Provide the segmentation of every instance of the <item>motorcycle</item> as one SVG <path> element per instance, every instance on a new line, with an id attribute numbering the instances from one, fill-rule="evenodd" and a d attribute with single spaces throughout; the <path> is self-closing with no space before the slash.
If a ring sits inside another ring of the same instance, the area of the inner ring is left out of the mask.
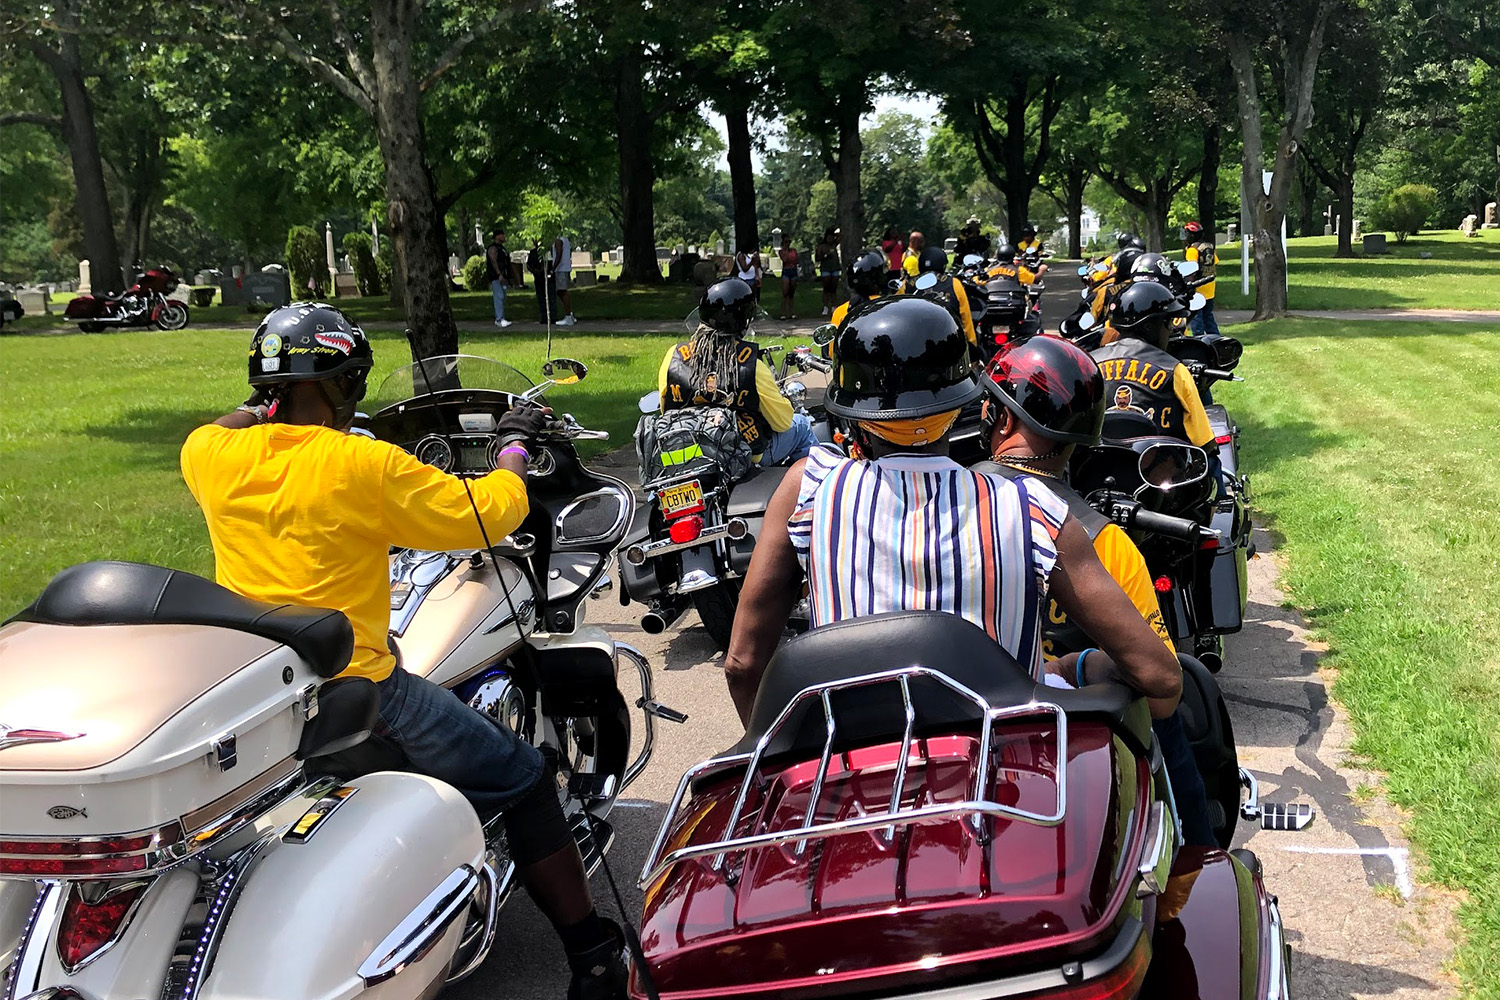
<path id="1" fill-rule="evenodd" d="M 427 997 L 478 968 L 494 941 L 498 911 L 518 881 L 497 819 L 484 824 L 457 790 L 406 770 L 398 747 L 374 734 L 379 692 L 368 678 L 338 677 L 353 651 L 353 630 L 340 612 L 252 602 L 188 573 L 130 563 L 88 563 L 61 572 L 32 605 L 0 629 L 0 700 L 15 726 L 0 730 L 0 968 L 8 968 L 0 998 Z M 590 871 L 611 845 L 610 809 L 652 754 L 655 718 L 683 718 L 655 703 L 649 665 L 640 653 L 581 623 L 584 599 L 608 589 L 607 563 L 634 506 L 629 488 L 580 464 L 573 442 L 600 436 L 565 416 L 545 432 L 527 474 L 532 510 L 519 530 L 488 548 L 459 552 L 394 551 L 391 556 L 391 646 L 406 669 L 448 687 L 477 709 L 504 721 L 558 762 L 560 800 Z M 552 361 L 553 377 L 535 386 L 518 371 L 487 359 L 453 355 L 399 370 L 382 383 L 362 429 L 460 475 L 480 475 L 496 466 L 498 419 L 514 402 L 583 376 L 582 364 Z M 642 748 L 630 758 L 630 713 L 616 681 L 622 667 L 639 675 Z"/>
<path id="2" fill-rule="evenodd" d="M 1180 996 L 1289 997 L 1288 950 L 1280 912 L 1252 852 L 1180 846 L 1172 799 L 1144 700 L 1113 684 L 1066 690 L 1038 683 L 980 629 L 954 615 L 898 611 L 818 628 L 785 644 L 767 668 L 746 734 L 737 744 L 685 772 L 643 866 L 642 955 L 632 979 L 632 997 L 1014 996 L 1106 1000 Z M 1260 812 L 1253 790 L 1234 815 L 1249 818 Z"/>
<path id="3" fill-rule="evenodd" d="M 187 303 L 169 296 L 180 287 L 177 277 L 164 265 L 144 272 L 133 285 L 120 295 L 78 295 L 67 303 L 64 314 L 65 321 L 77 323 L 83 332 L 97 332 L 107 327 L 152 327 L 168 331 L 176 331 L 187 327 L 190 318 Z"/>

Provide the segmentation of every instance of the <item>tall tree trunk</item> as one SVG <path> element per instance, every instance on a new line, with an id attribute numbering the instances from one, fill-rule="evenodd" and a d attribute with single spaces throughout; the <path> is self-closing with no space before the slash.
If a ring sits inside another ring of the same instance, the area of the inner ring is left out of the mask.
<path id="1" fill-rule="evenodd" d="M 384 167 L 389 227 L 395 253 L 396 269 L 404 274 L 403 298 L 407 325 L 414 333 L 412 349 L 415 359 L 458 353 L 458 339 L 450 304 L 443 219 L 438 211 L 435 189 L 425 154 L 425 142 L 421 123 L 420 90 L 411 61 L 412 47 L 408 41 L 416 32 L 416 7 L 403 0 L 372 0 L 370 16 L 375 87 L 374 114 Z"/>
<path id="2" fill-rule="evenodd" d="M 1167 178 L 1150 178 L 1146 183 L 1146 197 L 1141 205 L 1144 214 L 1146 230 L 1145 239 L 1148 250 L 1160 253 L 1165 247 L 1165 221 L 1170 207 L 1169 182 Z"/>
<path id="3" fill-rule="evenodd" d="M 1352 246 L 1352 217 L 1354 201 L 1354 179 L 1352 166 L 1338 178 L 1340 182 L 1335 190 L 1337 221 L 1337 242 L 1336 257 L 1351 258 L 1355 256 Z"/>
<path id="4" fill-rule="evenodd" d="M 859 101 L 847 96 L 840 106 L 838 128 L 838 152 L 831 171 L 836 191 L 837 220 L 841 231 L 840 242 L 842 257 L 846 269 L 857 259 L 865 239 L 865 222 L 861 183 L 862 139 L 859 128 Z"/>
<path id="5" fill-rule="evenodd" d="M 1197 195 L 1197 220 L 1203 228 L 1202 238 L 1212 242 L 1216 232 L 1215 212 L 1218 195 L 1218 173 L 1221 161 L 1221 125 L 1216 121 L 1205 126 L 1203 137 L 1203 157 Z"/>
<path id="6" fill-rule="evenodd" d="M 657 261 L 654 228 L 654 162 L 651 154 L 652 122 L 644 104 L 641 58 L 638 50 L 628 48 L 619 59 L 615 103 L 619 158 L 620 199 L 623 236 L 623 259 L 620 281 L 654 284 L 662 283 L 662 275 Z"/>
<path id="7" fill-rule="evenodd" d="M 728 148 L 727 152 L 732 198 L 735 250 L 759 248 L 755 184 L 752 161 L 751 139 L 748 124 L 748 107 L 732 96 L 733 104 L 727 106 L 724 112 Z"/>
<path id="8" fill-rule="evenodd" d="M 1081 228 L 1083 211 L 1083 199 L 1089 176 L 1088 172 L 1083 166 L 1074 165 L 1067 169 L 1064 179 L 1065 209 L 1068 221 L 1069 233 L 1068 255 L 1072 259 L 1083 259 Z"/>
<path id="9" fill-rule="evenodd" d="M 31 41 L 32 51 L 48 66 L 58 83 L 63 108 L 62 132 L 69 150 L 76 190 L 75 199 L 83 223 L 85 254 L 91 265 L 90 279 L 94 293 L 124 289 L 124 278 L 103 169 L 92 103 L 86 88 L 79 49 L 78 34 L 64 26 L 57 50 L 38 40 Z"/>
<path id="10" fill-rule="evenodd" d="M 1003 191 L 1006 205 L 1007 225 L 1011 243 L 1018 243 L 1021 238 L 1020 231 L 1029 221 L 1029 203 L 1033 188 L 1026 161 L 1026 120 L 1027 102 L 1026 86 L 1024 80 L 1019 88 L 1013 88 L 1006 104 L 1006 130 L 1002 150 L 1005 178 Z"/>

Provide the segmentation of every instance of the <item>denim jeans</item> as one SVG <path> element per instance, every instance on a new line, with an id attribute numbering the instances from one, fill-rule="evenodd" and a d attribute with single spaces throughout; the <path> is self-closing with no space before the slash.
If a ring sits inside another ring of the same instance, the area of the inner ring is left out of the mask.
<path id="1" fill-rule="evenodd" d="M 807 456 L 811 448 L 819 443 L 811 425 L 810 419 L 804 414 L 794 413 L 791 426 L 787 431 L 771 433 L 759 462 L 760 467 L 769 467 L 791 463 Z"/>
<path id="2" fill-rule="evenodd" d="M 499 722 L 471 708 L 450 691 L 399 667 L 387 678 L 379 682 L 380 699 L 378 732 L 399 744 L 416 772 L 448 782 L 467 798 L 484 821 L 494 816 L 529 792 L 543 771 L 543 760 L 538 750 Z"/>
<path id="3" fill-rule="evenodd" d="M 507 287 L 505 283 L 497 279 L 490 282 L 493 300 L 495 319 L 498 322 L 505 320 L 505 303 Z"/>
<path id="4" fill-rule="evenodd" d="M 1203 309 L 1193 315 L 1189 321 L 1189 328 L 1194 335 L 1213 334 L 1217 336 L 1220 332 L 1214 313 L 1214 299 L 1208 299 Z"/>
<path id="5" fill-rule="evenodd" d="M 1205 787 L 1192 750 L 1178 714 L 1174 713 L 1170 718 L 1153 720 L 1153 728 L 1162 751 L 1177 810 L 1182 835 L 1187 845 L 1214 847 L 1218 846 L 1211 823 Z"/>

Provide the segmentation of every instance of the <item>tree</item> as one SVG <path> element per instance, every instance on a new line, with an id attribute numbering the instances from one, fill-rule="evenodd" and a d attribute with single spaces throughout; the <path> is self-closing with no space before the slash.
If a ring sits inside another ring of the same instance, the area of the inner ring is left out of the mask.
<path id="1" fill-rule="evenodd" d="M 91 95 L 86 84 L 84 30 L 101 27 L 93 19 L 109 9 L 86 0 L 64 0 L 50 8 L 13 0 L 7 0 L 0 9 L 0 51 L 8 53 L 25 49 L 45 66 L 55 81 L 61 114 L 39 109 L 9 111 L 0 116 L 0 124 L 38 124 L 59 129 L 71 156 L 77 210 L 83 225 L 84 252 L 91 265 L 91 281 L 96 291 L 120 291 L 124 281 Z"/>
<path id="2" fill-rule="evenodd" d="M 1095 158 L 1092 147 L 1096 137 L 1090 125 L 1090 102 L 1087 95 L 1078 93 L 1065 103 L 1054 123 L 1054 153 L 1048 166 L 1039 179 L 1039 185 L 1057 204 L 1068 222 L 1068 256 L 1073 259 L 1082 259 L 1082 222 L 1085 194 L 1090 180 L 1094 175 Z"/>
<path id="3" fill-rule="evenodd" d="M 861 178 L 869 225 L 872 232 L 883 231 L 886 227 L 923 231 L 930 245 L 941 246 L 946 229 L 934 179 L 926 167 L 921 120 L 905 112 L 887 111 L 880 114 L 873 125 L 862 133 L 863 152 Z"/>
<path id="4" fill-rule="evenodd" d="M 1338 0 L 1317 0 L 1316 5 L 1303 5 L 1291 0 L 1241 0 L 1221 10 L 1224 20 L 1224 36 L 1236 85 L 1237 107 L 1242 143 L 1242 182 L 1250 208 L 1256 280 L 1256 302 L 1253 319 L 1262 320 L 1287 313 L 1286 260 L 1280 234 L 1286 215 L 1294 171 L 1294 162 L 1313 117 L 1313 86 L 1328 20 Z M 1262 127 L 1261 69 L 1276 65 L 1281 83 L 1280 121 L 1268 192 L 1262 185 L 1260 176 L 1266 165 Z"/>
<path id="5" fill-rule="evenodd" d="M 1380 227 L 1390 229 L 1396 237 L 1398 243 L 1404 243 L 1408 236 L 1418 235 L 1423 225 L 1428 222 L 1436 204 L 1437 193 L 1431 186 L 1416 184 L 1406 184 L 1393 191 L 1383 200 L 1375 221 Z"/>
<path id="6" fill-rule="evenodd" d="M 528 3 L 505 4 L 496 9 L 464 2 L 426 8 L 420 0 L 375 0 L 362 4 L 346 0 L 325 0 L 320 9 L 302 10 L 269 0 L 224 0 L 230 10 L 268 36 L 276 51 L 306 69 L 372 119 L 383 165 L 388 232 L 394 249 L 407 322 L 414 331 L 413 351 L 416 358 L 457 353 L 458 341 L 448 295 L 446 230 L 428 157 L 422 112 L 423 95 L 462 62 L 466 52 L 477 39 L 494 34 L 514 16 L 530 8 Z M 223 23 L 223 6 L 202 1 L 209 26 Z"/>
<path id="7" fill-rule="evenodd" d="M 1137 77 L 1131 82 L 1145 89 L 1127 84 L 1109 88 L 1090 120 L 1096 139 L 1092 149 L 1092 170 L 1126 202 L 1140 212 L 1145 222 L 1144 237 L 1148 249 L 1159 252 L 1165 248 L 1166 221 L 1174 198 L 1201 173 L 1201 127 L 1197 117 L 1202 109 L 1191 95 L 1185 95 L 1174 85 L 1156 83 Z"/>

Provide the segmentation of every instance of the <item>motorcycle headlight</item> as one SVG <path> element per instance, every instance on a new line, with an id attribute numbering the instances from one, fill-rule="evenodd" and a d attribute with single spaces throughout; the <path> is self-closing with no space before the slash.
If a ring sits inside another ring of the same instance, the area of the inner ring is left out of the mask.
<path id="1" fill-rule="evenodd" d="M 799 381 L 790 381 L 783 386 L 783 394 L 792 404 L 794 408 L 800 407 L 805 403 L 807 392 L 806 385 Z"/>

